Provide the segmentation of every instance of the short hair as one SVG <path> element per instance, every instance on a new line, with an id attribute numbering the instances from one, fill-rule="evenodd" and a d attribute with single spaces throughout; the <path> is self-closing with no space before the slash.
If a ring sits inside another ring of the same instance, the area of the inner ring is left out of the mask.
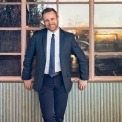
<path id="1" fill-rule="evenodd" d="M 53 8 L 45 8 L 42 12 L 42 19 L 44 15 L 44 14 L 52 11 L 56 14 L 57 18 L 58 16 L 57 11 Z"/>

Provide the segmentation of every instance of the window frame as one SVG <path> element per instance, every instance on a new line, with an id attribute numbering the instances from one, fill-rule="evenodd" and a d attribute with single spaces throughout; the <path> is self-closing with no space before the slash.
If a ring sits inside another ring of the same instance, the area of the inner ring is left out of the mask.
<path id="1" fill-rule="evenodd" d="M 89 6 L 89 27 L 87 28 L 89 31 L 89 64 L 89 81 L 120 81 L 122 80 L 122 76 L 95 76 L 95 55 L 100 53 L 95 53 L 94 46 L 94 30 L 97 29 L 122 29 L 122 27 L 95 27 L 94 24 L 94 5 L 97 4 L 122 4 L 122 2 L 94 2 L 94 0 L 89 0 L 89 2 L 61 2 L 58 0 L 55 1 L 57 2 L 26 2 L 26 0 L 22 0 L 21 2 L 0 2 L 0 5 L 21 5 L 21 27 L 0 27 L 0 30 L 20 30 L 21 32 L 21 53 L 0 53 L 0 55 L 20 55 L 21 57 L 21 72 L 23 68 L 24 54 L 25 56 L 26 44 L 26 31 L 29 30 L 39 30 L 42 28 L 38 27 L 26 27 L 26 4 L 30 4 L 28 5 L 35 4 L 56 4 L 57 10 L 58 13 L 59 11 L 59 5 L 62 4 L 88 4 Z M 0 81 L 9 81 L 13 82 L 18 81 L 16 82 L 21 81 L 21 76 L 0 76 Z M 63 27 L 63 29 L 75 29 L 75 27 Z M 107 53 L 105 54 L 113 55 L 113 51 L 112 53 Z M 84 29 L 86 29 L 85 27 Z"/>

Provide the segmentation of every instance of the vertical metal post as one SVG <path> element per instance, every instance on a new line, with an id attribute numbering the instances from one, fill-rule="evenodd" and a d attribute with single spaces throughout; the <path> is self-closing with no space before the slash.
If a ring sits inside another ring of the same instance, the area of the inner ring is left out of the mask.
<path id="1" fill-rule="evenodd" d="M 94 69 L 95 65 L 93 64 L 95 64 L 94 57 L 94 0 L 89 0 L 90 4 L 89 2 L 89 45 L 90 43 L 89 48 L 89 75 L 90 79 L 93 79 L 94 78 L 94 74 L 95 70 L 94 72 L 95 67 Z"/>
<path id="2" fill-rule="evenodd" d="M 23 68 L 23 62 L 25 53 L 26 45 L 26 0 L 22 0 L 21 9 L 21 71 Z"/>

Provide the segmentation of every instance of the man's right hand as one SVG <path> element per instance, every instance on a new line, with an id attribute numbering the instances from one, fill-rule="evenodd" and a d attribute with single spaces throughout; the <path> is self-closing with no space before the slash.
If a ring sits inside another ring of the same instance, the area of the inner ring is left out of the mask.
<path id="1" fill-rule="evenodd" d="M 27 90 L 31 90 L 33 88 L 33 84 L 32 79 L 28 80 L 24 80 L 24 86 Z"/>

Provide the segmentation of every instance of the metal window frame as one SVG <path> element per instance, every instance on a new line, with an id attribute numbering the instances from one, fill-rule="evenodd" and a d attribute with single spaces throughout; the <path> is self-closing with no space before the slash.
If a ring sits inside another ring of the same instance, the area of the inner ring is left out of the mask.
<path id="1" fill-rule="evenodd" d="M 122 80 L 122 76 L 95 76 L 94 69 L 95 71 L 95 60 L 94 58 L 97 53 L 94 50 L 94 30 L 97 29 L 112 29 L 110 28 L 118 29 L 122 29 L 122 27 L 94 27 L 94 4 L 122 4 L 122 2 L 94 2 L 94 0 L 89 0 L 89 2 L 61 2 L 58 0 L 55 1 L 57 2 L 26 2 L 26 0 L 22 0 L 21 2 L 0 2 L 0 5 L 21 5 L 21 27 L 15 28 L 8 27 L 4 27 L 0 28 L 0 30 L 21 30 L 21 53 L 0 53 L 0 55 L 21 55 L 21 70 L 23 67 L 23 62 L 25 53 L 26 45 L 26 31 L 29 30 L 38 30 L 41 28 L 29 27 L 31 28 L 26 28 L 26 4 L 56 4 L 57 10 L 59 13 L 59 5 L 62 4 L 88 4 L 89 6 L 89 28 L 86 29 L 89 29 L 89 40 L 90 45 L 89 50 L 89 81 L 93 82 L 106 81 L 120 81 Z M 8 81 L 9 82 L 20 82 L 21 80 L 21 76 L 0 76 L 0 82 Z M 75 27 L 63 27 L 66 29 L 73 29 L 77 27 Z M 111 55 L 114 53 L 106 53 L 106 55 Z M 122 54 L 122 52 L 119 53 Z"/>

